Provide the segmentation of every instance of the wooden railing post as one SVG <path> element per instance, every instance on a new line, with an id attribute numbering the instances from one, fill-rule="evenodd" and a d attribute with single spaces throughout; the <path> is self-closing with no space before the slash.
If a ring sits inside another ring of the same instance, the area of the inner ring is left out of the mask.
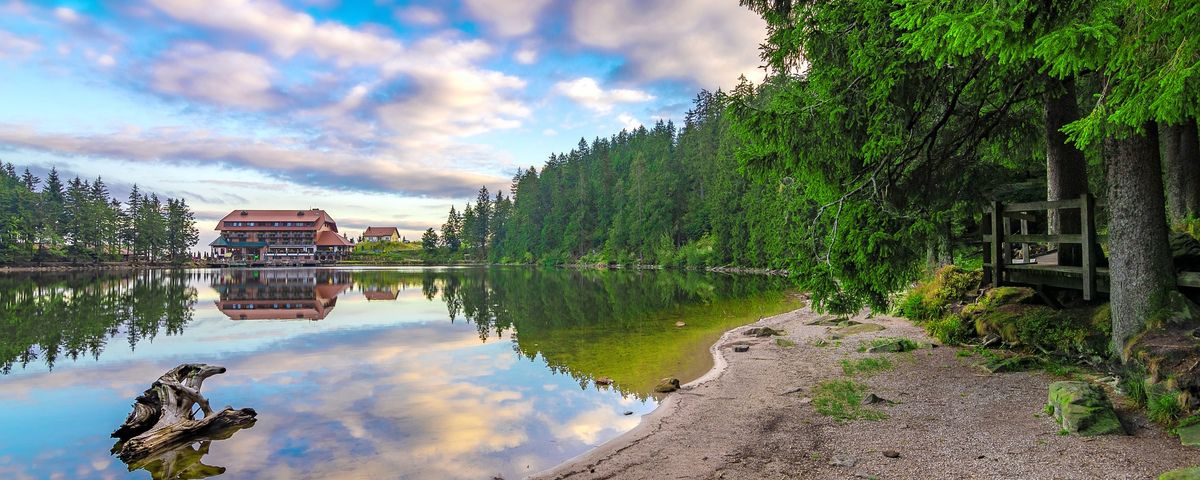
<path id="1" fill-rule="evenodd" d="M 990 253 L 992 264 L 992 287 L 998 287 L 1002 285 L 1003 277 L 1003 267 L 1005 255 L 1003 251 L 1003 240 L 1004 232 L 1002 228 L 1002 220 L 1003 208 L 999 201 L 992 201 L 991 224 L 992 236 L 990 246 Z"/>
<path id="2" fill-rule="evenodd" d="M 1092 300 L 1096 290 L 1096 277 L 1095 244 L 1096 240 L 1095 223 L 1095 198 L 1088 193 L 1081 196 L 1080 210 L 1081 228 L 1081 234 L 1083 296 L 1084 300 Z"/>

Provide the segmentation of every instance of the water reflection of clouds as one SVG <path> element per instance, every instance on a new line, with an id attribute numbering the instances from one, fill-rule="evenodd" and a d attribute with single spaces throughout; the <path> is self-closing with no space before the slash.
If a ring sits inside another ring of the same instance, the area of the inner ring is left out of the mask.
<path id="1" fill-rule="evenodd" d="M 224 354 L 220 362 L 230 370 L 205 386 L 214 403 L 254 407 L 261 413 L 255 427 L 213 444 L 205 463 L 230 467 L 230 474 L 237 477 L 286 478 L 348 477 L 353 478 L 475 478 L 536 472 L 637 424 L 637 416 L 621 416 L 625 401 L 616 393 L 582 392 L 571 377 L 547 375 L 544 364 L 517 358 L 508 342 L 480 343 L 474 328 L 466 325 L 409 325 L 398 328 L 368 328 L 295 337 L 262 345 L 267 351 Z M 89 437 L 64 439 L 97 450 L 111 445 L 105 435 L 121 418 L 112 414 L 114 404 L 123 407 L 153 379 L 172 366 L 172 358 L 124 362 L 101 369 L 80 369 L 7 378 L 0 392 L 0 401 L 20 401 L 36 415 L 51 416 L 56 409 L 81 406 L 48 393 L 87 384 L 99 418 L 89 431 L 70 430 L 64 434 Z M 124 473 L 121 463 L 102 464 L 96 457 L 71 449 L 46 449 L 39 463 L 69 477 L 87 468 L 90 477 Z M 0 472 L 11 479 L 25 475 L 21 462 L 0 461 Z"/>

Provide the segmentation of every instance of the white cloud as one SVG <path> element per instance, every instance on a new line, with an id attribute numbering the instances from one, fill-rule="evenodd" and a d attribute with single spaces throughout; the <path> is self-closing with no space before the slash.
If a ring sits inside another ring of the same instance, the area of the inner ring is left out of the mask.
<path id="1" fill-rule="evenodd" d="M 103 67 L 111 67 L 116 65 L 116 59 L 112 55 L 108 54 L 101 54 L 96 59 L 96 63 Z"/>
<path id="2" fill-rule="evenodd" d="M 572 29 L 575 39 L 586 45 L 623 53 L 627 57 L 629 74 L 641 80 L 674 79 L 689 80 L 704 88 L 730 87 L 735 84 L 739 75 L 754 79 L 761 77 L 758 47 L 766 35 L 765 22 L 757 15 L 732 0 L 722 1 L 691 0 L 681 1 L 608 0 L 602 2 L 577 0 L 572 11 Z"/>
<path id="3" fill-rule="evenodd" d="M 510 37 L 523 35 L 531 32 L 536 25 L 538 17 L 542 11 L 550 2 L 550 0 L 466 0 L 467 6 L 473 16 L 482 21 L 489 23 L 492 29 L 500 36 Z"/>
<path id="4" fill-rule="evenodd" d="M 396 17 L 399 21 L 411 24 L 427 26 L 441 25 L 445 20 L 444 15 L 439 10 L 414 5 L 409 7 L 401 8 L 396 11 Z"/>
<path id="5" fill-rule="evenodd" d="M 640 90 L 626 89 L 618 89 L 604 90 L 595 79 L 588 77 L 581 77 L 576 79 L 557 83 L 554 87 L 555 92 L 564 96 L 589 109 L 599 113 L 606 113 L 611 111 L 616 103 L 638 103 L 653 100 L 654 96 Z"/>
<path id="6" fill-rule="evenodd" d="M 2 30 L 0 30 L 0 58 L 19 57 L 24 57 L 35 53 L 43 49 L 43 45 L 35 39 L 18 35 Z"/>
<path id="7" fill-rule="evenodd" d="M 523 47 L 515 52 L 513 56 L 514 60 L 519 63 L 525 65 L 530 65 L 536 63 L 538 58 L 538 52 L 536 49 L 528 47 Z"/>
<path id="8" fill-rule="evenodd" d="M 554 129 L 548 128 L 542 131 L 543 136 L 557 136 L 558 132 Z"/>
<path id="9" fill-rule="evenodd" d="M 244 52 L 217 50 L 201 43 L 186 43 L 174 47 L 163 55 L 151 70 L 151 87 L 160 92 L 213 102 L 221 105 L 254 109 L 264 109 L 276 107 L 282 104 L 282 99 L 273 89 L 273 78 L 278 74 L 273 66 L 264 58 Z"/>
<path id="10" fill-rule="evenodd" d="M 56 7 L 53 12 L 56 18 L 66 23 L 77 23 L 80 19 L 78 13 L 73 9 L 65 7 Z"/>
<path id="11" fill-rule="evenodd" d="M 312 148 L 304 139 L 289 137 L 259 138 L 226 136 L 205 131 L 168 128 L 146 130 L 128 129 L 113 133 L 90 135 L 44 132 L 26 127 L 0 123 L 0 145 L 54 153 L 60 155 L 115 159 L 139 163 L 169 162 L 175 164 L 220 164 L 257 170 L 298 184 L 319 186 L 324 188 L 390 192 L 413 196 L 445 198 L 467 198 L 482 185 L 505 185 L 505 178 L 451 168 L 453 159 L 463 153 L 445 151 L 445 147 L 430 143 L 427 150 L 411 149 L 373 153 Z"/>
<path id="12" fill-rule="evenodd" d="M 617 121 L 622 125 L 623 129 L 633 131 L 631 130 L 635 130 L 644 124 L 639 120 L 628 113 L 623 113 L 617 116 Z"/>

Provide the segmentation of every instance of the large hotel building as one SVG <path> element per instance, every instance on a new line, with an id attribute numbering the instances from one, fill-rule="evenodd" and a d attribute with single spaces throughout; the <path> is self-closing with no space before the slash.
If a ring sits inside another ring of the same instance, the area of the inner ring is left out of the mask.
<path id="1" fill-rule="evenodd" d="M 221 235 L 210 244 L 212 254 L 215 258 L 248 263 L 313 263 L 334 262 L 343 258 L 351 249 L 353 244 L 338 232 L 336 223 L 325 210 L 235 210 L 219 221 L 216 228 Z"/>

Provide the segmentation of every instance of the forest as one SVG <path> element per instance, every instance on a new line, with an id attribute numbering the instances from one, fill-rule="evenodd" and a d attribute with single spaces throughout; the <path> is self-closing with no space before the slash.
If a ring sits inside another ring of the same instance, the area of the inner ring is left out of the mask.
<path id="1" fill-rule="evenodd" d="M 457 252 L 494 262 L 641 264 L 698 267 L 727 266 L 785 268 L 828 310 L 888 309 L 899 292 L 941 264 L 980 262 L 981 222 L 989 202 L 1073 199 L 1090 192 L 1107 209 L 1099 227 L 1111 276 L 1113 351 L 1163 312 L 1181 309 L 1168 240 L 1171 229 L 1195 232 L 1200 208 L 1200 154 L 1196 121 L 1200 108 L 1200 5 L 1193 2 L 1083 0 L 1062 2 L 890 0 L 827 2 L 796 0 L 742 0 L 741 4 L 764 17 L 770 30 L 761 52 L 767 78 L 758 84 L 743 79 L 733 91 L 700 92 L 681 125 L 665 122 L 585 142 L 513 177 L 510 198 L 481 189 L 477 201 L 451 213 L 440 232 L 426 231 L 427 252 Z M 1078 233 L 1080 217 L 1063 211 L 1047 219 L 1049 233 Z M 1071 247 L 1062 247 L 1063 262 L 1071 262 Z"/>
<path id="2" fill-rule="evenodd" d="M 44 181 L 27 170 L 18 175 L 13 164 L 0 165 L 0 265 L 33 262 L 69 262 L 76 263 L 110 261 L 158 262 L 179 264 L 191 259 L 189 249 L 197 243 L 199 234 L 192 212 L 184 199 L 166 199 L 165 203 L 155 194 L 142 193 L 135 184 L 125 203 L 111 197 L 108 188 L 100 177 L 88 183 L 76 177 L 63 184 L 56 169 L 51 170 Z"/>

